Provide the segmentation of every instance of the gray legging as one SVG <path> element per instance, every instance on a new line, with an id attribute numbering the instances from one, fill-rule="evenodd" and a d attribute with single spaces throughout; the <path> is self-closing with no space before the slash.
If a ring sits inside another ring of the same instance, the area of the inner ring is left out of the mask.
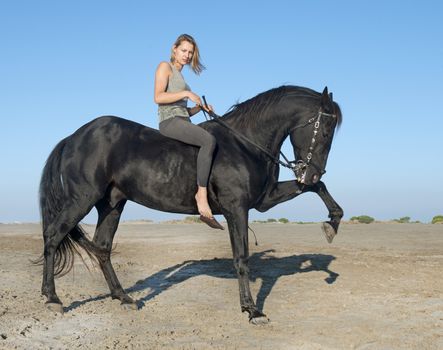
<path id="1" fill-rule="evenodd" d="M 185 117 L 175 116 L 177 117 L 170 118 L 163 121 L 159 124 L 159 129 L 161 134 L 170 138 L 178 140 L 191 145 L 199 146 L 200 148 L 197 159 L 197 182 L 198 186 L 207 187 L 209 175 L 212 163 L 213 154 L 216 144 L 216 140 L 214 136 L 202 128 L 192 123 L 189 117 Z"/>

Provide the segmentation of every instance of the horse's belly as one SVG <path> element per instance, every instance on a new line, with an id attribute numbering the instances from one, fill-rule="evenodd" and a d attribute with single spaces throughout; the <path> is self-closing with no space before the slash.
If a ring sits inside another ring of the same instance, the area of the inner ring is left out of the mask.
<path id="1" fill-rule="evenodd" d="M 181 164 L 172 162 L 169 163 L 152 161 L 148 163 L 142 162 L 137 165 L 125 170 L 126 175 L 122 177 L 117 185 L 129 200 L 153 209 L 170 212 L 190 214 L 198 212 L 196 206 L 194 197 L 197 189 L 195 168 Z"/>

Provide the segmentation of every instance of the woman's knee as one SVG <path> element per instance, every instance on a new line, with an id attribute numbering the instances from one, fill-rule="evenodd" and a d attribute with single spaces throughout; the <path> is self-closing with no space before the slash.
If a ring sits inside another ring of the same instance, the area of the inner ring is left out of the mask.
<path id="1" fill-rule="evenodd" d="M 212 161 L 213 154 L 216 146 L 216 139 L 209 133 L 203 138 L 199 153 L 199 157 L 204 157 L 201 159 L 205 159 L 205 161 L 211 163 Z"/>
<path id="2" fill-rule="evenodd" d="M 210 136 L 207 139 L 207 146 L 211 151 L 212 153 L 215 149 L 217 144 L 216 138 L 211 134 L 207 134 Z"/>

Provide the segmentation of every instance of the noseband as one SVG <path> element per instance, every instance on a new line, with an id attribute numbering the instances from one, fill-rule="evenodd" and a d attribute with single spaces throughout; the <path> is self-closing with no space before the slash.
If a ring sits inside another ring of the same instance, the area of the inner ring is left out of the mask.
<path id="1" fill-rule="evenodd" d="M 280 151 L 280 155 L 284 158 L 285 162 L 276 157 L 269 151 L 261 146 L 250 140 L 245 136 L 232 128 L 223 121 L 212 111 L 208 112 L 209 116 L 215 121 L 230 130 L 235 135 L 242 140 L 254 146 L 266 155 L 275 163 L 292 170 L 298 182 L 303 183 L 309 166 L 313 166 L 322 176 L 327 170 L 319 168 L 311 162 L 312 157 L 317 135 L 319 130 L 322 115 L 323 116 L 336 118 L 336 114 L 331 114 L 323 112 L 320 108 L 316 117 L 312 117 L 305 123 L 296 126 L 290 129 L 288 133 L 289 134 L 296 129 L 305 127 L 311 124 L 314 124 L 313 133 L 308 153 L 305 161 L 301 159 L 292 161 L 289 161 L 282 151 Z M 202 97 L 206 106 L 207 106 L 205 96 Z M 202 110 L 207 120 L 205 109 Z"/>

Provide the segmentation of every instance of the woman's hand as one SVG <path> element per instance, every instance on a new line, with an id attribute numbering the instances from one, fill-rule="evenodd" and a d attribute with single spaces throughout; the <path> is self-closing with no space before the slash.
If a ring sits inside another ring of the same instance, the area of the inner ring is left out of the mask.
<path id="1" fill-rule="evenodd" d="M 203 110 L 209 113 L 214 113 L 214 109 L 213 109 L 212 105 L 207 105 L 207 106 L 203 104 L 201 98 L 196 94 L 191 91 L 186 91 L 188 99 L 192 100 L 196 105 L 196 106 L 190 109 L 190 115 L 193 115 L 197 113 L 202 110 Z"/>
<path id="2" fill-rule="evenodd" d="M 210 112 L 214 113 L 214 109 L 213 109 L 212 105 L 203 105 L 200 107 L 206 111 L 206 112 L 210 113 Z"/>
<path id="3" fill-rule="evenodd" d="M 214 110 L 211 104 L 206 107 L 205 105 L 201 104 L 196 104 L 194 107 L 190 108 L 188 108 L 188 113 L 189 111 L 190 116 L 192 116 L 203 110 L 209 113 L 214 113 Z"/>
<path id="4" fill-rule="evenodd" d="M 202 106 L 202 102 L 200 97 L 196 94 L 191 91 L 187 91 L 187 95 L 188 99 L 189 99 L 196 104 L 196 105 L 201 107 Z"/>

